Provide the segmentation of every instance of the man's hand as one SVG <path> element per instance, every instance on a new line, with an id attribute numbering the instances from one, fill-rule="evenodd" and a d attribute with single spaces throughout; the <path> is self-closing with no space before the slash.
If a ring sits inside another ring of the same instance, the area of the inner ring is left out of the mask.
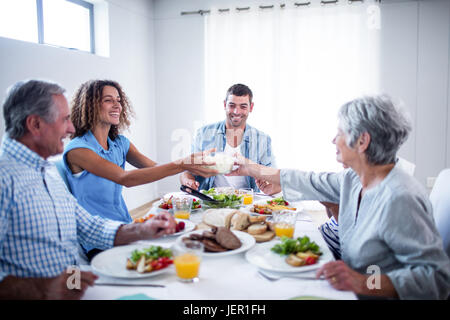
<path id="1" fill-rule="evenodd" d="M 176 227 L 177 222 L 170 213 L 166 212 L 161 213 L 141 224 L 142 228 L 141 233 L 142 239 L 147 239 L 158 238 L 162 236 L 175 233 Z"/>
<path id="2" fill-rule="evenodd" d="M 190 173 L 186 172 L 185 172 L 180 175 L 180 181 L 182 185 L 185 185 L 193 189 L 198 190 L 199 186 L 200 186 L 199 182 L 195 180 L 195 179 Z"/>
<path id="3" fill-rule="evenodd" d="M 77 300 L 81 299 L 88 287 L 93 285 L 98 276 L 90 272 L 86 272 L 82 271 L 80 273 L 81 278 L 80 281 L 80 288 L 69 289 L 68 284 L 68 279 L 72 274 L 65 271 L 57 277 L 47 279 L 43 279 L 45 291 L 44 290 L 45 294 L 44 298 L 50 300 Z"/>
<path id="4" fill-rule="evenodd" d="M 272 195 L 281 192 L 281 186 L 276 184 L 271 183 L 265 180 L 261 180 L 257 179 L 255 181 L 259 189 L 264 193 L 268 195 Z"/>
<path id="5" fill-rule="evenodd" d="M 235 159 L 235 163 L 233 163 L 239 167 L 228 174 L 225 175 L 228 176 L 251 176 L 250 169 L 252 165 L 257 165 L 257 164 L 237 153 L 236 152 L 233 156 Z"/>

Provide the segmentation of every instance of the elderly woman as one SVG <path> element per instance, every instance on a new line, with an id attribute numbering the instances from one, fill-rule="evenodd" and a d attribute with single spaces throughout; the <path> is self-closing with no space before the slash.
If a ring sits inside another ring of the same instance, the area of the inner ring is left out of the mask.
<path id="1" fill-rule="evenodd" d="M 281 188 L 287 201 L 314 200 L 339 203 L 339 232 L 342 260 L 327 263 L 318 270 L 317 276 L 324 276 L 334 288 L 341 290 L 349 290 L 361 295 L 369 295 L 407 299 L 446 299 L 450 292 L 450 262 L 443 250 L 443 245 L 432 216 L 432 208 L 425 190 L 416 180 L 395 165 L 396 155 L 399 148 L 407 138 L 411 128 L 410 123 L 386 96 L 360 98 L 345 104 L 340 108 L 338 131 L 333 141 L 336 146 L 337 160 L 350 168 L 338 173 L 315 173 L 284 169 L 280 170 L 261 166 L 241 158 L 239 162 L 240 166 L 232 175 L 249 175 L 266 182 L 265 193 Z M 380 276 L 376 280 L 372 270 L 380 270 Z"/>

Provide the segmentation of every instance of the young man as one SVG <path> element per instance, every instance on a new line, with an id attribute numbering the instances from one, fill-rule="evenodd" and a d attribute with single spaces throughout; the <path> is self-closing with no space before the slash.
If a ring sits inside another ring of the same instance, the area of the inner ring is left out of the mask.
<path id="1" fill-rule="evenodd" d="M 157 238 L 165 234 L 175 233 L 176 221 L 169 215 L 163 215 L 141 224 L 124 224 L 94 216 L 83 209 L 66 189 L 62 179 L 51 174 L 52 165 L 46 158 L 63 152 L 63 138 L 74 132 L 67 101 L 64 95 L 64 89 L 56 84 L 41 81 L 32 80 L 25 82 L 19 82 L 11 88 L 3 106 L 6 131 L 0 150 L 0 299 L 80 299 L 88 287 L 93 285 L 97 276 L 89 272 L 81 272 L 81 287 L 72 290 L 68 288 L 67 279 L 71 274 L 66 272 L 66 268 L 79 264 L 78 243 L 90 245 L 105 249 L 143 239 Z"/>
<path id="2" fill-rule="evenodd" d="M 191 147 L 191 151 L 194 152 L 216 148 L 217 152 L 224 152 L 232 156 L 237 153 L 259 164 L 271 167 L 275 167 L 275 160 L 272 153 L 271 142 L 271 138 L 266 134 L 247 124 L 247 120 L 254 107 L 252 91 L 246 85 L 240 84 L 235 84 L 228 89 L 224 103 L 224 107 L 226 119 L 223 121 L 205 126 L 199 129 L 196 134 L 194 141 Z M 266 182 L 256 181 L 251 177 L 230 177 L 221 175 L 204 178 L 200 176 L 195 176 L 187 171 L 180 175 L 180 183 L 186 185 L 198 190 L 207 189 L 214 187 L 230 186 L 236 189 L 241 188 L 252 188 L 258 192 L 260 184 Z"/>

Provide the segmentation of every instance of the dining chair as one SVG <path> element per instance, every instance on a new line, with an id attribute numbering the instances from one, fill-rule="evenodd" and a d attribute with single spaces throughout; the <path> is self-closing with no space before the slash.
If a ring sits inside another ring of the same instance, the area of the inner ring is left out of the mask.
<path id="1" fill-rule="evenodd" d="M 60 160 L 54 160 L 52 161 L 55 165 L 59 174 L 64 182 L 68 190 L 68 191 L 72 193 L 68 180 L 66 176 L 64 164 L 62 159 L 58 159 Z"/>
<path id="2" fill-rule="evenodd" d="M 430 194 L 430 200 L 432 204 L 433 208 L 433 214 L 437 228 L 442 238 L 444 246 L 444 250 L 450 258 L 450 167 L 440 172 L 436 180 L 432 190 Z"/>

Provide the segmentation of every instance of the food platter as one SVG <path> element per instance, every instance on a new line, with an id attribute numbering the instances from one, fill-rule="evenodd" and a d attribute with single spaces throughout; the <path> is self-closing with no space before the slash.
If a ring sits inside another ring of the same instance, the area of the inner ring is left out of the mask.
<path id="1" fill-rule="evenodd" d="M 134 270 L 126 270 L 126 261 L 134 250 L 141 250 L 150 247 L 152 243 L 147 243 L 145 244 L 139 244 L 120 246 L 114 247 L 104 251 L 95 256 L 91 262 L 91 266 L 94 271 L 106 276 L 118 278 L 135 279 L 151 277 L 164 273 L 174 269 L 173 265 L 163 269 L 145 273 L 140 273 Z M 169 248 L 169 246 L 159 244 L 152 244 L 162 247 Z"/>
<path id="2" fill-rule="evenodd" d="M 173 210 L 171 209 L 164 209 L 160 207 L 163 203 L 170 199 L 174 197 L 181 197 L 190 198 L 194 200 L 199 201 L 201 206 L 203 205 L 202 200 L 198 199 L 199 198 L 188 194 L 184 192 L 171 192 L 173 193 L 168 193 L 164 195 L 161 199 L 157 201 L 153 204 L 153 208 L 156 208 L 158 212 L 159 211 L 166 211 L 173 212 Z M 193 213 L 201 211 L 204 208 L 201 207 L 193 209 L 192 207 L 191 212 Z"/>
<path id="3" fill-rule="evenodd" d="M 263 199 L 261 200 L 255 201 L 251 204 L 241 208 L 240 211 L 256 216 L 266 216 L 271 217 L 273 213 L 268 214 L 258 213 L 252 210 L 256 204 L 258 206 L 263 206 L 268 205 L 267 201 L 271 199 Z M 298 202 L 296 203 L 292 203 L 285 207 L 295 208 L 295 212 L 300 213 L 303 211 L 303 207 Z M 281 210 L 284 208 L 280 207 L 278 208 Z"/>
<path id="4" fill-rule="evenodd" d="M 221 257 L 225 256 L 232 255 L 244 252 L 250 249 L 254 246 L 256 242 L 254 238 L 255 237 L 253 237 L 247 233 L 239 231 L 233 230 L 231 231 L 238 237 L 242 244 L 240 248 L 233 250 L 226 251 L 222 252 L 203 252 L 202 256 L 207 257 Z M 187 233 L 183 236 L 177 238 L 176 243 L 178 245 L 182 243 L 182 239 L 186 236 L 187 237 L 192 234 L 196 233 L 201 235 L 202 231 L 192 231 L 194 232 Z"/>
<path id="5" fill-rule="evenodd" d="M 252 250 L 247 251 L 245 256 L 248 262 L 264 270 L 276 272 L 289 273 L 297 273 L 309 271 L 317 269 L 324 264 L 335 259 L 333 257 L 329 250 L 321 250 L 325 252 L 320 257 L 317 263 L 309 265 L 294 267 L 286 263 L 285 260 L 286 256 L 282 256 L 270 250 L 276 244 L 281 242 L 278 240 L 272 240 L 272 241 L 264 243 L 259 244 L 251 249 Z"/>

